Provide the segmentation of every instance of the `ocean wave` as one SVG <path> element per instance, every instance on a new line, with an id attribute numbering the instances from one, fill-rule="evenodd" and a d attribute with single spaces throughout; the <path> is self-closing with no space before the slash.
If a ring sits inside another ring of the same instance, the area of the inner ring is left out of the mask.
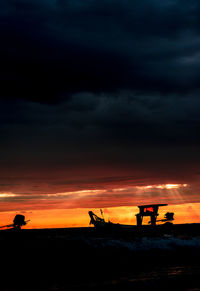
<path id="1" fill-rule="evenodd" d="M 168 237 L 165 237 L 161 238 L 143 238 L 139 240 L 133 241 L 129 241 L 118 239 L 108 239 L 100 238 L 102 239 L 97 238 L 88 240 L 86 240 L 86 245 L 87 243 L 90 247 L 97 248 L 103 248 L 122 249 L 131 251 L 160 250 L 173 250 L 179 248 L 200 248 L 200 237 L 190 238 L 185 239 L 185 238 Z"/>

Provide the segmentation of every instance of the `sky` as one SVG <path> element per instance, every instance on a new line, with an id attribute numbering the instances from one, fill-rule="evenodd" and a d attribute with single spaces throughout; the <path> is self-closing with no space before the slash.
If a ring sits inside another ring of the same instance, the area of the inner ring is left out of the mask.
<path id="1" fill-rule="evenodd" d="M 135 223 L 136 205 L 150 203 L 167 203 L 177 211 L 178 222 L 200 222 L 198 214 L 200 207 L 200 172 L 199 168 L 200 126 L 200 49 L 200 3 L 196 0 L 134 0 L 6 0 L 1 0 L 0 5 L 0 138 L 0 223 L 9 222 L 16 213 L 22 213 L 31 220 L 30 227 L 88 226 L 89 222 L 88 210 L 104 209 L 114 221 L 130 223 Z"/>

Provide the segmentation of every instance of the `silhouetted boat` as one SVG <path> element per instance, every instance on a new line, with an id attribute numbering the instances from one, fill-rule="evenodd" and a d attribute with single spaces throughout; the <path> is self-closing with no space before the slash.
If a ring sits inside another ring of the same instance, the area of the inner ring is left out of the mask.
<path id="1" fill-rule="evenodd" d="M 136 214 L 137 225 L 138 227 L 142 226 L 143 217 L 150 217 L 150 219 L 149 223 L 151 226 L 155 226 L 157 221 L 158 222 L 164 222 L 168 224 L 168 225 L 171 224 L 174 219 L 174 213 L 170 212 L 166 213 L 163 219 L 157 220 L 159 207 L 163 206 L 167 206 L 167 204 L 153 204 L 149 205 L 144 205 L 138 206 L 139 210 L 139 214 Z M 109 221 L 106 222 L 103 215 L 103 212 L 100 208 L 100 210 L 102 217 L 103 218 L 99 217 L 91 211 L 88 212 L 89 215 L 91 220 L 90 219 L 90 224 L 94 225 L 94 227 L 98 228 L 113 227 L 120 226 L 127 227 L 131 227 L 131 225 L 128 225 L 116 224 Z"/>
<path id="2" fill-rule="evenodd" d="M 144 205 L 138 206 L 140 212 L 136 214 L 137 225 L 129 225 L 114 223 L 110 221 L 105 221 L 102 209 L 101 211 L 100 209 L 102 217 L 97 216 L 96 214 L 91 211 L 88 212 L 90 219 L 90 225 L 94 225 L 95 229 L 105 232 L 116 233 L 131 234 L 131 236 L 141 236 L 145 235 L 150 236 L 166 234 L 171 234 L 173 230 L 173 225 L 172 221 L 174 220 L 174 213 L 168 212 L 165 215 L 163 219 L 157 220 L 159 207 L 163 206 L 167 206 L 167 204 L 153 204 L 149 205 Z M 150 221 L 149 221 L 148 225 L 142 225 L 143 217 L 150 217 Z M 164 224 L 156 225 L 157 222 L 161 222 Z"/>

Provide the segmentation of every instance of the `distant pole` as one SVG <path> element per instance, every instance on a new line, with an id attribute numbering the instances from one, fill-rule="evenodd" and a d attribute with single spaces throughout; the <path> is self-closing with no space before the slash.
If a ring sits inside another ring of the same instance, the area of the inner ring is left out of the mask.
<path id="1" fill-rule="evenodd" d="M 104 217 L 103 211 L 104 210 L 100 209 L 101 214 L 104 220 L 105 220 Z"/>

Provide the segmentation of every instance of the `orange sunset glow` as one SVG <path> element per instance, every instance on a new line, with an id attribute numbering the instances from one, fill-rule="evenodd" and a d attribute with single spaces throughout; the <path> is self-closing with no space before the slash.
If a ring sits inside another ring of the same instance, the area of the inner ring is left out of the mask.
<path id="1" fill-rule="evenodd" d="M 101 215 L 98 209 L 103 208 L 105 219 L 117 223 L 132 225 L 136 225 L 136 220 L 135 215 L 138 211 L 137 205 L 160 203 L 165 203 L 169 205 L 159 209 L 159 218 L 163 218 L 164 213 L 169 212 L 175 212 L 175 219 L 174 223 L 200 223 L 200 203 L 194 199 L 192 203 L 188 201 L 188 194 L 191 190 L 191 186 L 187 184 L 156 184 L 152 185 L 142 185 L 132 186 L 109 189 L 93 189 L 74 191 L 55 193 L 49 193 L 37 195 L 36 194 L 28 195 L 8 192 L 6 193 L 0 193 L 1 205 L 0 220 L 2 226 L 12 222 L 13 217 L 18 213 L 23 213 L 27 219 L 31 220 L 25 228 L 53 228 L 76 227 L 89 227 L 89 221 L 88 210 L 94 211 L 97 215 Z M 147 219 L 144 223 L 148 223 Z"/>

